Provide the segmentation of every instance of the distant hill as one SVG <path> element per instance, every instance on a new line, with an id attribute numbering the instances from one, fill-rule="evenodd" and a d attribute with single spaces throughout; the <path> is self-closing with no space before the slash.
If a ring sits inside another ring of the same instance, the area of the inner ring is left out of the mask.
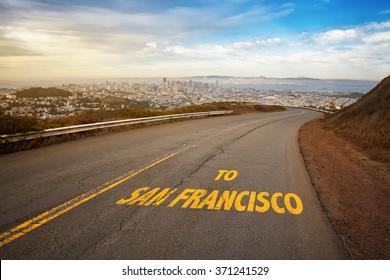
<path id="1" fill-rule="evenodd" d="M 46 88 L 38 87 L 34 87 L 28 89 L 22 90 L 15 93 L 16 96 L 20 98 L 26 97 L 27 98 L 49 97 L 68 97 L 73 95 L 71 92 L 64 90 L 52 87 Z"/>
<path id="2" fill-rule="evenodd" d="M 339 134 L 343 135 L 364 148 L 375 158 L 390 162 L 390 75 L 380 82 L 377 86 L 355 103 L 347 107 L 333 115 L 327 117 L 323 120 L 327 126 L 333 129 Z"/>
<path id="3" fill-rule="evenodd" d="M 218 79 L 219 83 L 219 87 L 226 88 L 230 87 L 247 88 L 258 88 L 268 90 L 277 90 L 281 91 L 290 90 L 294 90 L 306 92 L 315 92 L 319 91 L 324 92 L 339 92 L 366 93 L 375 87 L 379 81 L 363 80 L 333 79 L 322 79 L 307 77 L 276 78 L 263 76 L 253 77 L 243 77 L 225 76 L 211 75 L 209 76 L 196 76 L 176 78 L 180 80 L 199 82 L 214 84 Z"/>

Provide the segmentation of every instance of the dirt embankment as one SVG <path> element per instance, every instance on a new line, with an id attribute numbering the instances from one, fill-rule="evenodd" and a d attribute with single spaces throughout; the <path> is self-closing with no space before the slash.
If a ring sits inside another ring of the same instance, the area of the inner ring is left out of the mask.
<path id="1" fill-rule="evenodd" d="M 390 165 L 370 160 L 360 149 L 344 139 L 337 136 L 331 131 L 324 128 L 319 120 L 314 120 L 304 125 L 301 129 L 299 139 L 302 153 L 314 187 L 317 192 L 322 205 L 335 230 L 344 241 L 354 259 L 390 259 Z"/>

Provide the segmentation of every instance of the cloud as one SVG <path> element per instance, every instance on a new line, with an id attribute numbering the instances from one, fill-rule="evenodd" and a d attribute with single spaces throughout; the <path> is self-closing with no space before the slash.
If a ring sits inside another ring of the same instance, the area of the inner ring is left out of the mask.
<path id="1" fill-rule="evenodd" d="M 379 15 L 389 15 L 390 14 L 390 10 L 384 10 L 380 12 L 379 11 Z"/>
<path id="2" fill-rule="evenodd" d="M 220 5 L 211 6 L 207 5 L 195 6 L 179 6 L 163 5 L 158 2 L 154 3 L 162 9 L 152 9 L 152 5 L 139 5 L 142 9 L 123 7 L 129 5 L 133 7 L 137 1 L 110 1 L 113 7 L 96 6 L 67 6 L 66 1 L 60 6 L 61 1 L 40 2 L 17 0 L 13 1 L 4 0 L 3 8 L 3 20 L 0 19 L 0 24 L 4 25 L 29 26 L 37 28 L 45 28 L 50 21 L 50 29 L 95 32 L 106 32 L 114 30 L 147 34 L 157 36 L 189 36 L 202 33 L 219 31 L 223 28 L 230 28 L 250 23 L 263 22 L 284 16 L 293 11 L 293 4 L 287 4 L 276 6 L 251 6 L 239 11 L 235 3 L 228 5 L 222 1 Z M 55 3 L 58 5 L 50 5 L 46 3 Z M 104 2 L 94 1 L 100 4 Z M 83 1 L 79 3 L 89 3 Z"/>
<path id="3" fill-rule="evenodd" d="M 155 42 L 147 44 L 147 47 L 159 64 L 172 62 L 171 67 L 184 67 L 188 73 L 193 65 L 202 65 L 207 69 L 211 69 L 220 74 L 223 68 L 224 74 L 243 76 L 263 75 L 272 76 L 310 76 L 326 78 L 342 77 L 347 78 L 376 79 L 389 74 L 390 57 L 387 52 L 390 47 L 390 32 L 387 21 L 380 23 L 371 23 L 351 28 L 330 30 L 316 34 L 304 33 L 298 34 L 295 41 L 287 37 L 280 37 L 262 39 L 256 38 L 251 40 L 226 42 L 225 44 L 204 44 L 189 46 L 182 42 L 165 42 L 161 43 Z"/>
<path id="4" fill-rule="evenodd" d="M 33 50 L 26 48 L 19 42 L 14 40 L 0 39 L 0 57 L 4 57 L 25 56 L 41 56 L 42 54 Z"/>
<path id="5" fill-rule="evenodd" d="M 390 28 L 390 21 L 386 21 L 384 22 L 379 22 L 381 23 L 375 22 L 373 22 L 360 27 L 363 31 L 370 31 L 381 30 Z"/>
<path id="6" fill-rule="evenodd" d="M 383 36 L 387 36 L 386 32 L 380 32 L 390 28 L 390 22 L 388 21 L 379 23 L 375 22 L 369 23 L 365 25 L 347 29 L 339 29 L 331 30 L 317 34 L 314 34 L 312 37 L 313 42 L 317 44 L 323 45 L 330 44 L 349 43 L 368 42 L 374 42 L 375 40 L 380 41 Z"/>
<path id="7" fill-rule="evenodd" d="M 232 57 L 241 58 L 250 55 L 251 53 L 264 50 L 269 47 L 281 44 L 282 40 L 279 38 L 257 39 L 245 41 L 229 42 L 222 44 L 199 44 L 192 46 L 187 46 L 181 42 L 166 41 L 158 42 L 149 42 L 145 44 L 144 52 L 162 59 L 182 59 L 187 58 L 196 60 L 225 59 L 228 57 Z"/>
<path id="8" fill-rule="evenodd" d="M 64 56 L 79 49 L 86 49 L 92 52 L 122 53 L 134 57 L 144 52 L 144 46 L 149 42 L 193 40 L 205 34 L 217 34 L 248 23 L 264 22 L 287 15 L 293 10 L 293 4 L 285 4 L 277 6 L 251 6 L 236 12 L 234 8 L 237 2 L 232 2 L 228 5 L 224 4 L 215 9 L 209 10 L 207 6 L 186 7 L 182 6 L 171 7 L 167 5 L 167 9 L 155 10 L 145 6 L 132 10 L 127 7 L 122 10 L 116 10 L 117 7 L 134 6 L 135 1 L 115 1 L 111 2 L 114 8 L 105 6 L 76 6 L 58 1 L 42 1 L 4 0 L 0 20 L 0 26 L 4 27 L 4 32 L 0 34 L 0 38 L 16 40 L 23 42 L 25 48 L 46 55 L 55 55 Z M 248 48 L 275 43 L 274 41 L 263 41 L 243 42 L 239 41 L 235 44 L 235 48 Z M 171 46 L 171 52 L 189 55 L 191 52 L 183 47 Z M 202 48 L 217 54 L 222 51 L 223 47 L 209 46 L 205 44 Z M 88 1 L 77 2 L 87 4 Z"/>
<path id="9" fill-rule="evenodd" d="M 86 51 L 92 56 L 105 56 L 105 54 L 121 55 L 138 60 L 145 60 L 138 57 L 148 54 L 156 57 L 156 51 L 153 52 L 151 46 L 145 47 L 148 42 L 178 42 L 188 40 L 193 40 L 206 34 L 216 34 L 230 30 L 248 23 L 252 24 L 271 20 L 289 14 L 293 9 L 293 4 L 286 4 L 278 6 L 264 6 L 248 7 L 238 12 L 234 9 L 239 2 L 231 2 L 210 10 L 208 6 L 175 6 L 156 3 L 161 9 L 154 9 L 151 4 L 140 4 L 136 1 L 125 1 L 119 0 L 111 1 L 109 7 L 106 2 L 86 1 L 73 1 L 69 2 L 57 1 L 42 1 L 4 0 L 0 5 L 0 27 L 4 29 L 0 34 L 0 40 L 6 42 L 0 50 L 2 56 L 36 55 L 37 54 L 60 58 L 67 60 L 78 57 L 77 53 Z M 217 56 L 221 53 L 231 51 L 222 46 L 210 44 L 204 44 L 194 49 L 179 45 L 165 46 L 164 54 L 176 54 L 192 58 L 192 54 L 208 52 Z M 271 42 L 237 42 L 236 48 L 241 48 L 264 45 Z M 9 46 L 19 44 L 13 48 Z"/>
<path id="10" fill-rule="evenodd" d="M 345 30 L 331 30 L 314 36 L 313 38 L 316 43 L 323 44 L 336 43 L 354 41 L 361 38 L 363 34 L 362 32 L 356 29 L 349 29 Z"/>
<path id="11" fill-rule="evenodd" d="M 212 59 L 216 59 L 230 55 L 234 53 L 231 51 L 233 50 L 219 44 L 205 44 L 197 45 L 192 47 L 186 46 L 179 42 L 150 42 L 146 44 L 145 53 L 149 54 L 156 58 L 163 60 L 172 60 L 187 59 L 200 60 L 214 58 Z"/>
<path id="12" fill-rule="evenodd" d="M 43 76 L 67 76 L 80 73 L 89 77 L 100 76 L 181 75 L 193 75 L 215 73 L 241 76 L 248 75 L 300 76 L 337 77 L 368 75 L 377 76 L 384 72 L 390 63 L 388 54 L 390 25 L 389 21 L 369 23 L 361 26 L 350 26 L 316 33 L 286 34 L 277 34 L 269 36 L 259 36 L 261 30 L 268 27 L 270 22 L 293 13 L 296 5 L 290 3 L 252 6 L 249 1 L 234 0 L 221 2 L 207 1 L 195 1 L 185 6 L 177 6 L 175 1 L 156 3 L 156 8 L 147 1 L 126 1 L 122 0 L 108 1 L 44 1 L 2 0 L 0 4 L 0 56 L 2 56 L 2 72 L 10 77 Z M 249 25 L 252 33 L 240 33 Z M 204 5 L 191 5 L 200 2 Z"/>
<path id="13" fill-rule="evenodd" d="M 246 11 L 229 16 L 222 17 L 216 20 L 216 26 L 233 26 L 251 23 L 267 22 L 278 18 L 287 16 L 294 11 L 294 4 L 289 3 L 278 6 L 255 6 Z"/>
<path id="14" fill-rule="evenodd" d="M 280 38 L 268 38 L 270 39 L 260 40 L 262 39 L 257 39 L 250 41 L 242 41 L 234 42 L 231 46 L 235 49 L 250 49 L 256 47 L 263 47 L 278 44 L 282 41 L 281 40 Z"/>
<path id="15" fill-rule="evenodd" d="M 358 77 L 362 79 L 378 79 L 389 74 L 390 56 L 387 51 L 390 49 L 390 21 L 383 22 L 374 22 L 350 28 L 329 30 L 315 34 L 304 33 L 297 36 L 297 41 L 289 44 L 292 49 L 285 54 L 284 59 L 284 64 L 294 67 L 294 64 L 302 66 L 303 69 L 312 69 L 313 73 L 329 73 L 329 77 Z"/>
<path id="16" fill-rule="evenodd" d="M 390 31 L 386 31 L 388 32 L 379 32 L 366 36 L 363 40 L 364 42 L 371 43 L 379 43 L 390 42 Z"/>
<path id="17" fill-rule="evenodd" d="M 27 38 L 34 39 L 32 35 L 25 29 L 20 30 L 20 32 L 15 32 L 15 28 L 8 28 L 0 26 L 0 57 L 25 56 L 38 56 L 43 54 L 33 48 L 31 48 L 23 41 Z"/>

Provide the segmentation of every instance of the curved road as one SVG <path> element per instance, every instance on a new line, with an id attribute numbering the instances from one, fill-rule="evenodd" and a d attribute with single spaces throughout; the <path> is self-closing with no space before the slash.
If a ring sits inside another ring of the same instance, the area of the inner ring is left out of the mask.
<path id="1" fill-rule="evenodd" d="M 180 122 L 132 130 L 6 155 L 0 156 L 0 228 L 1 234 L 0 259 L 344 259 L 348 256 L 324 214 L 311 184 L 300 153 L 297 138 L 300 125 L 320 115 L 315 112 L 298 109 L 290 109 L 284 112 L 220 117 Z"/>

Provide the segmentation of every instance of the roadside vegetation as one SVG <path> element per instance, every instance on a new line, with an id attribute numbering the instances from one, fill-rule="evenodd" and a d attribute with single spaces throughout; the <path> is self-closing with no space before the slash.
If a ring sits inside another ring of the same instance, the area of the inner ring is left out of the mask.
<path id="1" fill-rule="evenodd" d="M 390 75 L 378 84 L 375 88 L 365 95 L 358 101 L 350 106 L 332 115 L 326 116 L 323 120 L 324 125 L 328 128 L 334 130 L 339 135 L 356 144 L 360 147 L 370 156 L 374 159 L 387 162 L 390 162 Z"/>
<path id="2" fill-rule="evenodd" d="M 89 110 L 70 116 L 43 120 L 35 117 L 11 116 L 0 111 L 0 135 L 26 132 L 31 131 L 37 131 L 49 128 L 53 128 L 67 126 L 100 122 L 124 119 L 133 118 L 139 118 L 173 114 L 190 113 L 210 111 L 227 110 L 232 110 L 235 114 L 255 112 L 268 112 L 283 111 L 286 109 L 281 106 L 255 105 L 251 104 L 228 102 L 222 102 L 220 103 L 213 103 L 198 105 L 194 105 L 177 108 L 172 110 L 162 111 L 147 109 L 129 109 L 107 110 Z"/>
<path id="3" fill-rule="evenodd" d="M 11 116 L 6 114 L 0 110 L 0 134 L 11 134 L 27 132 L 32 131 L 39 130 L 38 121 L 38 119 L 34 117 L 16 116 Z"/>

